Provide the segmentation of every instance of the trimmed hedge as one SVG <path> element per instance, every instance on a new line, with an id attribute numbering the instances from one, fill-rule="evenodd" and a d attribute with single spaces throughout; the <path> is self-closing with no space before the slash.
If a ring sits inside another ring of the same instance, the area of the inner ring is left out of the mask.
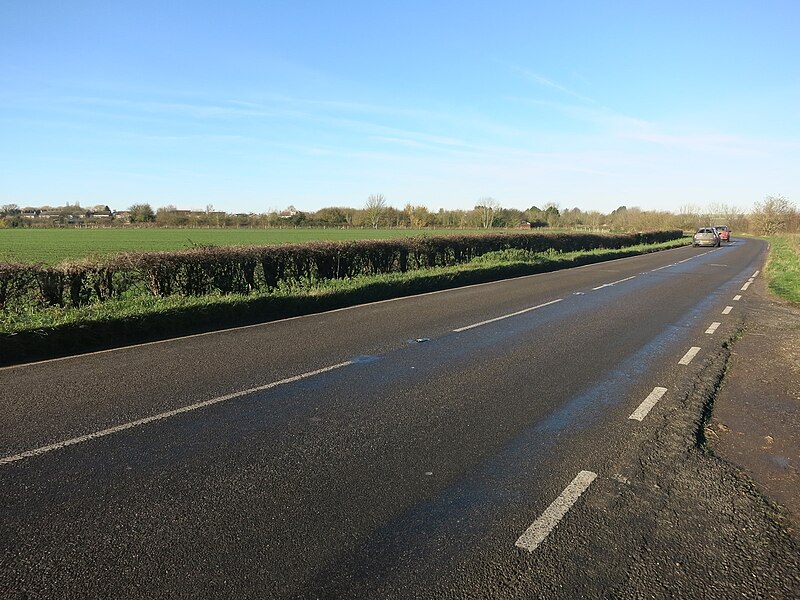
<path id="1" fill-rule="evenodd" d="M 66 263 L 53 267 L 44 265 L 0 264 L 0 309 L 9 310 L 15 305 L 64 306 L 78 307 L 94 302 L 101 302 L 135 291 L 161 297 L 173 294 L 191 296 L 268 291 L 284 284 L 311 283 L 315 281 L 462 264 L 488 252 L 515 249 L 537 252 L 552 250 L 564 252 L 598 249 L 618 249 L 634 245 L 660 243 L 683 237 L 681 230 L 617 235 L 532 233 L 423 237 L 392 240 L 370 240 L 346 242 L 314 242 L 301 244 L 243 247 L 202 247 L 181 251 L 120 254 L 103 259 Z"/>

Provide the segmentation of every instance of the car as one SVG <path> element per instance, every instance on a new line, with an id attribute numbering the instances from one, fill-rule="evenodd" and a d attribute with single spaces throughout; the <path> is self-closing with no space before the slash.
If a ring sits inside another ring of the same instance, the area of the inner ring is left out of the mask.
<path id="1" fill-rule="evenodd" d="M 700 227 L 693 237 L 693 247 L 704 246 L 720 247 L 721 243 L 721 238 L 714 227 Z"/>
<path id="2" fill-rule="evenodd" d="M 728 226 L 717 226 L 715 227 L 721 240 L 721 241 L 730 242 L 730 237 L 731 231 Z"/>

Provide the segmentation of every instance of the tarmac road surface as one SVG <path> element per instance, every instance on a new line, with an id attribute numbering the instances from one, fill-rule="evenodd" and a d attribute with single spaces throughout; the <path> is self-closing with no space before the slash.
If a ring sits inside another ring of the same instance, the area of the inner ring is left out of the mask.
<path id="1" fill-rule="evenodd" d="M 12 598 L 576 597 L 749 596 L 793 597 L 799 591 L 796 547 L 770 513 L 769 504 L 730 468 L 694 449 L 700 419 L 726 365 L 728 346 L 747 312 L 748 282 L 759 276 L 767 245 L 755 240 L 738 240 L 715 250 L 684 248 L 565 271 L 485 284 L 227 331 L 0 369 L 0 507 L 0 596 Z"/>

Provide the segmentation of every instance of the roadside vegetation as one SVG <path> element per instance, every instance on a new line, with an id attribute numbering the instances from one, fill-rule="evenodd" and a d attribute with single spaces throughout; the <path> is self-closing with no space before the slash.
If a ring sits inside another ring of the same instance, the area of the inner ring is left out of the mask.
<path id="1" fill-rule="evenodd" d="M 647 251 L 654 244 L 685 244 L 681 231 L 621 235 L 565 234 L 535 234 L 423 237 L 407 239 L 334 242 L 244 247 L 201 247 L 186 251 L 124 254 L 99 259 L 48 265 L 10 264 L 0 265 L 0 332 L 17 332 L 29 329 L 57 327 L 65 323 L 121 319 L 161 311 L 254 300 L 276 299 L 278 306 L 288 297 L 317 297 L 341 294 L 353 296 L 349 302 L 359 301 L 358 290 L 379 284 L 388 295 L 392 286 L 417 288 L 422 280 L 435 287 L 431 278 L 459 279 L 480 279 L 483 270 L 487 277 L 498 277 L 498 271 L 529 270 L 571 264 L 577 260 L 594 261 L 613 256 Z"/>
<path id="2" fill-rule="evenodd" d="M 770 237 L 771 246 L 766 270 L 769 288 L 774 294 L 787 301 L 800 305 L 800 234 L 787 234 Z"/>
<path id="3" fill-rule="evenodd" d="M 75 271 L 75 264 L 46 268 L 27 280 L 34 285 L 24 290 L 8 274 L 15 265 L 0 265 L 0 365 L 52 353 L 74 351 L 277 319 L 369 302 L 582 265 L 678 247 L 691 242 L 678 231 L 622 236 L 527 235 L 528 247 L 492 249 L 485 236 L 464 237 L 459 242 L 473 249 L 472 253 L 462 252 L 461 261 L 455 261 L 456 240 L 440 238 L 442 246 L 435 246 L 427 239 L 364 242 L 373 257 L 354 269 L 355 260 L 331 262 L 332 250 L 350 248 L 361 243 L 325 244 L 328 254 L 317 255 L 317 264 L 310 249 L 320 250 L 319 243 L 272 247 L 284 256 L 271 262 L 266 273 L 256 264 L 252 290 L 240 287 L 248 279 L 232 267 L 220 269 L 221 261 L 190 261 L 189 256 L 217 257 L 221 251 L 241 254 L 244 249 L 199 249 L 178 253 L 154 253 L 142 255 L 155 270 L 144 271 L 137 282 L 132 272 Z M 609 246 L 574 250 L 591 239 Z M 328 268 L 327 277 L 320 276 L 319 265 Z M 212 285 L 227 281 L 232 287 Z M 154 260 L 160 256 L 168 258 L 164 263 Z M 483 251 L 475 251 L 475 244 L 482 244 Z M 305 254 L 297 252 L 298 247 L 305 247 Z M 508 236 L 501 236 L 508 245 Z"/>

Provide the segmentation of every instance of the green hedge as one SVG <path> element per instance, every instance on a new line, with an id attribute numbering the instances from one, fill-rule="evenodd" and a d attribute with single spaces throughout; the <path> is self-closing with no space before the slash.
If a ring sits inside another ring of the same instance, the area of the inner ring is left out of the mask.
<path id="1" fill-rule="evenodd" d="M 203 247 L 182 251 L 120 254 L 103 259 L 66 263 L 56 266 L 17 264 L 0 264 L 0 309 L 9 310 L 16 306 L 80 306 L 121 296 L 132 290 L 160 297 L 171 295 L 193 296 L 268 291 L 285 283 L 308 282 L 405 271 L 416 269 L 464 264 L 485 253 L 513 249 L 538 252 L 552 250 L 564 252 L 598 249 L 617 249 L 640 244 L 654 244 L 680 238 L 683 233 L 679 230 L 617 235 L 561 233 L 533 233 L 424 237 L 389 240 L 369 240 L 345 242 L 315 242 L 300 244 L 244 247 Z"/>

